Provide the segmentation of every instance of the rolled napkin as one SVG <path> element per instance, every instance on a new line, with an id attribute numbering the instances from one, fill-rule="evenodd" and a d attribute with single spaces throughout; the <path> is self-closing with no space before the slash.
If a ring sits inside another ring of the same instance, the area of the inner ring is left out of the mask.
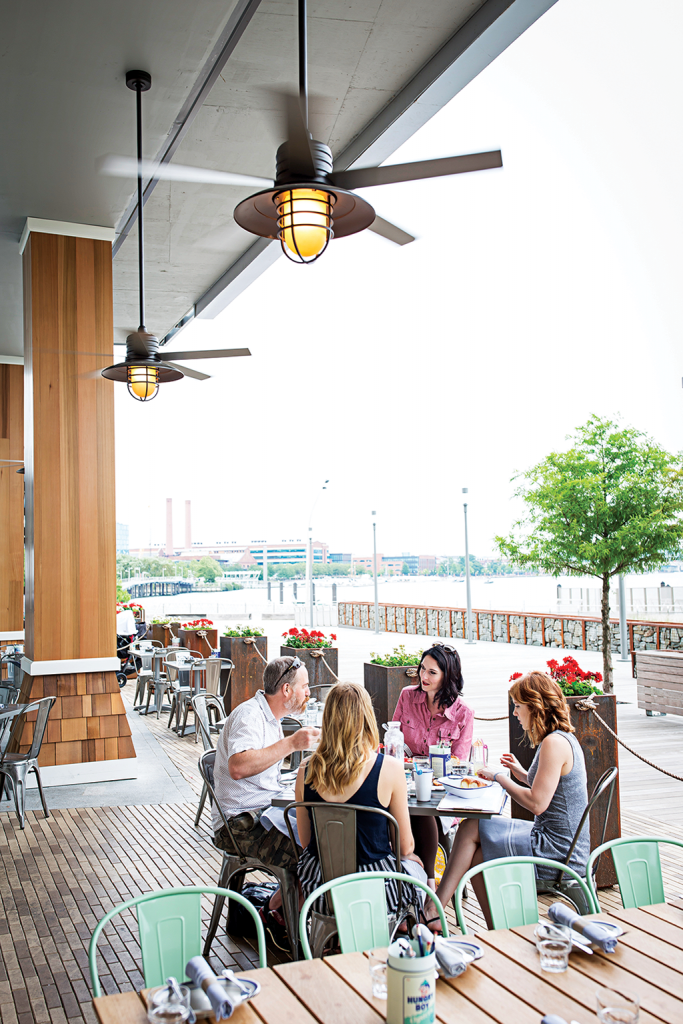
<path id="1" fill-rule="evenodd" d="M 446 978 L 455 978 L 464 972 L 467 966 L 467 960 L 461 951 L 457 947 L 452 945 L 445 939 L 439 936 L 435 936 L 435 951 L 437 964 Z"/>
<path id="2" fill-rule="evenodd" d="M 588 920 L 580 916 L 570 908 L 564 904 L 557 902 L 550 905 L 548 909 L 548 915 L 555 923 L 567 926 L 574 929 L 583 935 L 588 942 L 597 945 L 606 953 L 613 953 L 618 943 L 613 933 L 597 922 Z"/>
<path id="3" fill-rule="evenodd" d="M 559 1015 L 553 1014 L 548 1014 L 541 1019 L 541 1024 L 568 1024 L 563 1017 L 562 1019 Z"/>
<path id="4" fill-rule="evenodd" d="M 235 1005 L 230 999 L 225 988 L 211 970 L 205 959 L 201 956 L 194 956 L 186 966 L 186 975 L 194 984 L 202 988 L 210 1001 L 216 1020 L 228 1019 L 233 1013 Z"/>

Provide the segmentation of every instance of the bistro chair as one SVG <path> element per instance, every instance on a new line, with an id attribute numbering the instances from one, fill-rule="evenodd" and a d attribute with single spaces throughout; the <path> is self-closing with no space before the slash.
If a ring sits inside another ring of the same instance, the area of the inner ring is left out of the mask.
<path id="1" fill-rule="evenodd" d="M 197 652 L 193 652 L 186 648 L 173 648 L 167 656 L 166 663 L 171 703 L 167 727 L 171 729 L 175 714 L 176 724 L 175 728 L 177 733 L 180 726 L 180 716 L 182 709 L 182 703 L 185 696 L 191 694 L 191 678 L 189 683 L 181 683 L 180 671 L 189 669 L 193 661 L 202 656 Z M 187 659 L 186 655 L 191 655 Z"/>
<path id="2" fill-rule="evenodd" d="M 35 772 L 41 801 L 45 817 L 50 817 L 44 794 L 38 760 L 50 712 L 57 697 L 46 697 L 27 705 L 22 713 L 14 718 L 6 750 L 0 756 L 0 774 L 2 778 L 2 788 L 0 796 L 4 793 L 8 779 L 12 783 L 15 806 L 21 829 L 25 829 L 26 779 L 30 770 Z M 18 746 L 26 724 L 31 724 L 33 730 L 30 748 L 26 753 L 8 753 L 9 747 Z M 38 712 L 35 721 L 28 723 L 28 714 Z"/>
<path id="3" fill-rule="evenodd" d="M 180 983 L 186 977 L 185 966 L 191 958 L 201 954 L 201 895 L 212 894 L 223 899 L 234 900 L 244 907 L 253 919 L 256 927 L 260 967 L 267 966 L 264 928 L 256 908 L 239 893 L 217 887 L 203 886 L 184 886 L 142 894 L 113 908 L 97 924 L 91 938 L 88 955 L 93 996 L 97 999 L 102 994 L 97 965 L 97 944 L 102 931 L 112 918 L 136 906 L 145 988 L 162 985 L 168 977 L 175 977 Z"/>
<path id="4" fill-rule="evenodd" d="M 211 728 L 220 731 L 226 720 L 223 706 L 219 698 L 213 695 L 201 693 L 190 698 L 195 715 L 197 730 L 201 733 L 203 745 L 205 752 L 214 749 L 213 737 L 211 735 Z M 207 785 L 204 781 L 197 813 L 194 824 L 198 826 L 208 793 Z M 214 719 L 214 726 L 211 723 L 212 712 Z"/>
<path id="5" fill-rule="evenodd" d="M 383 816 L 392 831 L 392 846 L 395 853 L 399 878 L 404 879 L 411 877 L 401 872 L 400 833 L 398 822 L 390 812 L 381 809 L 348 803 L 339 804 L 314 801 L 304 801 L 289 803 L 284 809 L 284 815 L 290 837 L 298 856 L 298 849 L 289 814 L 300 807 L 308 809 L 311 815 L 313 832 L 315 836 L 323 882 L 358 873 L 357 850 L 357 811 Z M 311 943 L 314 957 L 321 957 L 325 945 L 338 931 L 334 913 L 329 902 L 326 898 L 311 912 Z M 403 920 L 408 909 L 403 903 L 403 890 L 399 883 L 399 903 L 397 912 L 389 920 L 392 930 Z"/>
<path id="6" fill-rule="evenodd" d="M 615 787 L 618 775 L 618 767 L 613 767 L 606 770 L 596 784 L 576 830 L 571 846 L 563 863 L 568 866 L 582 830 L 595 804 L 607 790 L 609 794 L 602 821 L 602 831 L 600 843 L 603 844 Z M 568 901 L 580 915 L 591 913 L 581 889 L 572 878 L 565 878 L 562 872 L 558 872 L 555 879 L 536 878 L 537 894 L 553 894 Z M 594 878 L 599 862 L 599 854 L 588 863 L 592 865 L 592 876 L 587 866 L 587 881 L 595 898 Z"/>
<path id="7" fill-rule="evenodd" d="M 284 716 L 281 721 L 281 726 L 283 731 L 283 735 L 287 737 L 302 728 L 302 721 L 292 716 Z M 289 771 L 297 771 L 303 756 L 303 751 L 294 751 L 290 754 L 289 761 Z"/>
<path id="8" fill-rule="evenodd" d="M 195 660 L 191 669 L 191 680 L 194 673 L 200 672 L 205 674 L 205 686 L 199 691 L 203 694 L 212 695 L 218 699 L 221 673 L 222 668 L 232 668 L 232 663 L 229 659 L 212 658 Z M 182 729 L 181 736 L 185 735 L 188 712 L 194 710 L 191 698 L 194 692 L 194 685 L 189 694 L 182 695 L 182 725 L 178 728 Z M 195 726 L 195 742 L 198 741 L 198 731 Z M 221 716 L 221 720 L 226 716 L 224 710 Z"/>
<path id="9" fill-rule="evenodd" d="M 299 911 L 298 888 L 298 877 L 296 871 L 265 863 L 244 853 L 215 795 L 213 783 L 216 752 L 211 750 L 204 753 L 199 760 L 198 766 L 208 792 L 210 803 L 218 808 L 222 822 L 231 838 L 235 850 L 233 854 L 216 847 L 222 855 L 222 863 L 218 882 L 219 886 L 236 891 L 241 891 L 245 874 L 250 871 L 260 870 L 271 874 L 280 885 L 282 892 L 282 914 L 285 920 L 292 959 L 299 960 L 297 936 L 297 927 Z M 203 955 L 208 957 L 219 924 L 224 904 L 224 896 L 217 895 L 205 942 Z"/>
<path id="10" fill-rule="evenodd" d="M 424 891 L 433 902 L 439 916 L 444 937 L 448 937 L 448 928 L 443 908 L 434 891 L 425 883 L 413 877 L 397 872 L 361 872 L 340 877 L 326 882 L 313 891 L 304 902 L 299 919 L 299 935 L 305 959 L 314 959 L 308 936 L 307 917 L 315 901 L 329 892 L 337 924 L 337 932 L 342 953 L 358 952 L 389 945 L 390 937 L 386 898 L 385 880 L 393 879 L 402 884 L 409 884 Z"/>
<path id="11" fill-rule="evenodd" d="M 519 856 L 493 859 L 470 868 L 462 877 L 455 893 L 455 905 L 457 920 L 463 935 L 468 933 L 462 910 L 462 891 L 469 880 L 478 874 L 483 874 L 494 930 L 515 928 L 527 924 L 538 922 L 539 918 L 534 865 L 549 867 L 569 876 L 576 881 L 581 889 L 590 913 L 599 913 L 599 906 L 585 880 L 573 869 L 555 860 L 531 856 Z"/>
<path id="12" fill-rule="evenodd" d="M 611 854 L 621 895 L 622 904 L 625 909 L 635 908 L 665 902 L 659 845 L 666 844 L 683 848 L 683 841 L 663 836 L 618 837 L 604 843 L 592 852 L 587 865 L 587 879 L 596 903 L 598 898 L 594 883 L 594 874 L 601 855 L 608 850 Z"/>

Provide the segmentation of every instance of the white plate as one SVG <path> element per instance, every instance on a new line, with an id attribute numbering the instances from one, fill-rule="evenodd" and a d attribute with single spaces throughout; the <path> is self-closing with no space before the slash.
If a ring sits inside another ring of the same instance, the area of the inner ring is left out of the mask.
<path id="1" fill-rule="evenodd" d="M 463 787 L 462 784 L 463 779 L 458 777 L 450 776 L 442 776 L 440 781 L 448 792 L 466 798 L 479 794 L 492 786 L 493 782 L 488 780 L 480 779 L 479 782 L 484 784 L 474 787 Z"/>

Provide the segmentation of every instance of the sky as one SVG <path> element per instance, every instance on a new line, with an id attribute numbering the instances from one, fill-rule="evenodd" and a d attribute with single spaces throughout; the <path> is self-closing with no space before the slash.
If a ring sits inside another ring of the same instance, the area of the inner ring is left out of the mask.
<path id="1" fill-rule="evenodd" d="M 683 450 L 680 320 L 683 143 L 681 129 L 683 4 L 665 0 L 561 0 L 386 162 L 392 163 L 501 148 L 504 169 L 363 190 L 378 212 L 417 236 L 415 243 L 400 248 L 369 232 L 334 241 L 320 260 L 304 268 L 282 258 L 213 321 L 195 321 L 179 337 L 175 348 L 250 347 L 252 358 L 201 362 L 213 379 L 167 385 L 151 404 L 136 403 L 122 387 L 116 389 L 117 520 L 130 525 L 132 547 L 164 540 L 166 497 L 174 498 L 176 546 L 183 542 L 184 500 L 192 500 L 193 540 L 204 543 L 296 540 L 312 532 L 333 550 L 363 555 L 372 550 L 372 510 L 377 512 L 377 546 L 382 553 L 464 553 L 462 487 L 467 487 L 470 553 L 495 555 L 494 536 L 506 533 L 522 510 L 512 477 L 568 444 L 566 437 L 592 414 L 617 418 L 646 432 L 671 451 Z"/>

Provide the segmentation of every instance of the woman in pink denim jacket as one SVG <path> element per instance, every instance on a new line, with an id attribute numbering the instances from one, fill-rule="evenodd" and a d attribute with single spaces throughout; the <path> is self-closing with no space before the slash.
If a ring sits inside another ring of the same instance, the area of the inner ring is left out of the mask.
<path id="1" fill-rule="evenodd" d="M 450 744 L 452 755 L 462 760 L 468 760 L 473 735 L 474 713 L 460 697 L 464 686 L 459 655 L 453 646 L 436 644 L 423 653 L 418 672 L 419 685 L 405 687 L 401 692 L 392 720 L 400 722 L 407 746 L 414 755 L 428 755 L 429 747 L 442 741 Z M 412 816 L 411 820 L 417 853 L 423 862 L 431 886 L 435 887 L 434 876 L 438 839 L 436 818 Z"/>

